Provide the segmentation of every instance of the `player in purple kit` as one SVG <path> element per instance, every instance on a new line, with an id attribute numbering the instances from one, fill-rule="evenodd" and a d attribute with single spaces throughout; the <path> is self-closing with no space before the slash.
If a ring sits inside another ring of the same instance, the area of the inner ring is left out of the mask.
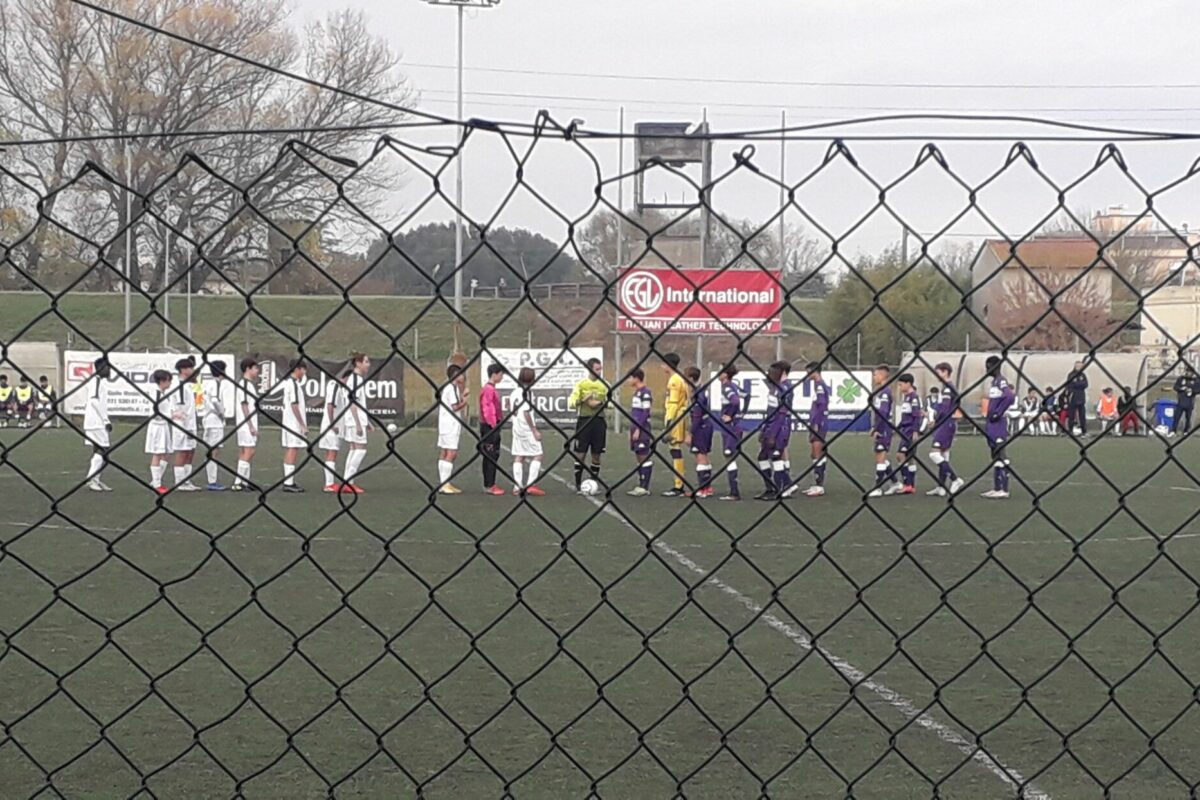
<path id="1" fill-rule="evenodd" d="M 926 494 L 930 496 L 942 496 L 957 494 L 964 487 L 964 481 L 955 473 L 951 464 L 950 455 L 956 431 L 956 416 L 959 406 L 959 398 L 957 390 L 951 379 L 953 368 L 949 363 L 944 362 L 936 365 L 935 372 L 941 383 L 934 409 L 934 425 L 930 460 L 938 467 L 938 484 Z"/>
<path id="2" fill-rule="evenodd" d="M 758 467 L 766 488 L 762 494 L 755 496 L 757 500 L 776 500 L 787 485 L 784 475 L 784 468 L 781 443 L 787 443 L 783 436 L 783 430 L 785 426 L 790 429 L 790 410 L 781 413 L 782 378 L 784 373 L 777 363 L 768 367 L 767 380 L 767 407 L 760 431 L 759 440 Z"/>
<path id="3" fill-rule="evenodd" d="M 872 371 L 873 392 L 871 400 L 873 411 L 871 435 L 875 457 L 875 487 L 868 493 L 867 497 L 882 497 L 885 492 L 885 484 L 892 483 L 891 489 L 898 491 L 902 488 L 895 481 L 888 458 L 894 431 L 893 418 L 893 397 L 890 385 L 890 367 L 881 364 Z"/>
<path id="4" fill-rule="evenodd" d="M 795 384 L 790 378 L 791 363 L 784 360 L 773 364 L 781 371 L 779 413 L 784 419 L 780 428 L 780 439 L 777 443 L 783 467 L 783 488 L 779 492 L 781 497 L 787 498 L 793 496 L 798 489 L 798 485 L 793 483 L 790 470 L 791 466 L 790 461 L 789 447 L 792 424 L 796 418 L 794 410 L 794 402 Z"/>
<path id="5" fill-rule="evenodd" d="M 1006 447 L 1008 435 L 1007 412 L 1015 401 L 1015 392 L 1001 373 L 1002 357 L 990 356 L 986 361 L 986 374 L 993 379 L 988 388 L 988 404 L 985 431 L 992 456 L 994 488 L 981 494 L 986 499 L 1006 499 L 1010 496 L 1009 489 L 1009 468 L 1010 462 L 1006 454 Z"/>
<path id="6" fill-rule="evenodd" d="M 719 498 L 724 501 L 736 501 L 741 499 L 738 483 L 738 458 L 740 447 L 741 433 L 738 423 L 742 408 L 741 393 L 733 379 L 738 371 L 734 365 L 726 365 L 718 375 L 721 396 L 720 425 L 723 453 L 727 460 L 725 469 L 729 484 L 729 493 Z"/>
<path id="7" fill-rule="evenodd" d="M 828 433 L 828 413 L 830 398 L 830 387 L 823 381 L 820 362 L 811 362 L 806 367 L 806 380 L 811 382 L 813 397 L 809 415 L 808 427 L 811 456 L 813 464 L 814 484 L 804 492 L 807 497 L 817 497 L 825 495 L 826 462 L 825 445 Z"/>
<path id="8" fill-rule="evenodd" d="M 645 383 L 645 375 L 643 369 L 637 368 L 630 372 L 629 381 L 633 391 L 630 409 L 631 426 L 630 439 L 630 448 L 638 462 L 638 485 L 626 493 L 630 496 L 637 497 L 649 496 L 653 464 L 653 437 L 651 427 L 652 404 L 653 400 L 651 391 Z"/>
<path id="9" fill-rule="evenodd" d="M 915 390 L 913 377 L 909 372 L 898 376 L 897 383 L 900 394 L 898 407 L 899 413 L 899 421 L 896 431 L 899 441 L 898 455 L 899 461 L 898 470 L 902 476 L 902 485 L 894 484 L 885 491 L 885 495 L 904 494 L 914 494 L 918 469 L 917 456 L 917 444 L 923 413 L 919 394 Z"/>
<path id="10" fill-rule="evenodd" d="M 712 497 L 714 493 L 711 485 L 712 469 L 710 457 L 714 435 L 714 419 L 709 400 L 709 387 L 701 385 L 701 370 L 694 366 L 686 369 L 684 373 L 692 387 L 692 403 L 690 411 L 690 431 L 688 437 L 690 441 L 690 449 L 696 460 L 697 487 L 693 497 L 700 498 Z"/>

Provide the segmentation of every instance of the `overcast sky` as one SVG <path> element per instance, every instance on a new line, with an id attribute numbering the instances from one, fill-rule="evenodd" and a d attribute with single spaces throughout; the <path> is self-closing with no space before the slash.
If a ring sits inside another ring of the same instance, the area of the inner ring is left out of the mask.
<path id="1" fill-rule="evenodd" d="M 716 131 L 777 126 L 783 109 L 791 125 L 905 111 L 1007 113 L 1126 127 L 1177 130 L 1200 130 L 1200 78 L 1190 34 L 1200 24 L 1200 3 L 1151 0 L 1137 4 L 1071 0 L 988 3 L 947 0 L 867 0 L 719 2 L 712 0 L 505 0 L 495 9 L 468 12 L 466 27 L 466 115 L 527 122 L 543 107 L 564 121 L 581 117 L 591 129 L 616 130 L 619 105 L 626 105 L 626 121 L 696 120 L 705 108 Z M 376 31 L 401 53 L 423 109 L 453 117 L 455 77 L 454 65 L 455 10 L 414 0 L 296 0 L 301 19 L 317 18 L 333 8 L 365 9 Z M 588 210 L 596 183 L 595 169 L 574 144 L 541 143 L 526 178 L 569 218 Z M 871 208 L 877 193 L 840 163 L 809 185 L 800 202 L 820 222 L 839 235 Z M 916 230 L 926 234 L 946 224 L 966 205 L 966 195 L 930 166 L 893 193 L 891 203 Z M 1004 230 L 1018 234 L 1054 206 L 1054 193 L 1026 170 L 1015 170 L 982 195 L 979 203 Z M 472 216 L 488 217 L 513 185 L 513 161 L 494 136 L 483 135 L 466 153 L 467 206 Z M 1153 188 L 1183 176 L 1200 151 L 1196 143 L 1123 145 L 1135 177 Z M 763 218 L 778 208 L 778 189 L 744 169 L 714 195 L 717 206 L 733 216 Z M 1070 208 L 1096 208 L 1117 203 L 1144 208 L 1144 200 L 1113 165 L 1068 195 Z M 885 183 L 912 165 L 921 142 L 852 144 L 862 166 Z M 1067 184 L 1097 159 L 1100 143 L 1035 145 L 1040 164 L 1054 179 Z M 951 165 L 972 183 L 1001 166 L 1011 144 L 945 144 Z M 566 227 L 536 199 L 521 191 L 497 222 L 532 227 L 562 239 Z M 1173 224 L 1200 224 L 1200 194 L 1189 181 L 1155 203 Z M 1032 133 L 1033 127 L 908 122 L 875 128 L 874 132 L 939 133 Z M 899 224 L 879 212 L 847 241 L 853 250 L 873 251 L 898 237 Z M 819 164 L 828 143 L 788 145 L 786 181 L 793 184 Z M 591 143 L 605 178 L 617 172 L 617 146 L 611 143 Z M 778 175 L 779 146 L 759 145 L 756 162 Z M 991 231 L 982 217 L 973 213 L 953 228 L 960 235 Z M 402 191 L 404 208 L 428 192 L 428 183 L 410 179 Z M 716 148 L 715 169 L 726 169 L 738 144 Z M 449 210 L 435 202 L 418 219 L 449 218 Z M 998 84 L 1000 88 L 943 88 L 934 84 Z M 837 86 L 833 83 L 916 84 L 921 86 Z M 818 85 L 765 85 L 762 81 L 810 82 Z M 481 70 L 536 70 L 536 75 Z M 601 75 L 643 76 L 643 81 Z"/>

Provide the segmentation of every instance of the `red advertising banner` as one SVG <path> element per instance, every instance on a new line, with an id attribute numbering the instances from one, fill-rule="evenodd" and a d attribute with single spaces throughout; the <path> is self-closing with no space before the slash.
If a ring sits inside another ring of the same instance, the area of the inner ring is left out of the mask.
<path id="1" fill-rule="evenodd" d="M 740 270 L 647 268 L 636 267 L 623 270 L 617 283 L 618 312 L 617 331 L 640 331 L 696 334 L 759 333 L 781 333 L 780 312 L 783 300 L 783 290 L 779 284 L 780 272 L 755 269 Z"/>

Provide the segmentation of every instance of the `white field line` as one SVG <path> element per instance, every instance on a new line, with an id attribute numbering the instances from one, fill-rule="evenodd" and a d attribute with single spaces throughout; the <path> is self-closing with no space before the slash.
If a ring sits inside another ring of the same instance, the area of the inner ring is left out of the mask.
<path id="1" fill-rule="evenodd" d="M 736 588 L 709 573 L 695 562 L 663 541 L 659 540 L 652 545 L 692 573 L 705 578 L 707 583 L 739 603 L 772 629 L 789 639 L 802 650 L 815 651 L 825 658 L 844 678 L 854 685 L 868 689 L 899 712 L 973 760 L 1027 800 L 1050 800 L 1050 796 L 1036 788 L 1014 769 L 1005 765 L 969 740 L 957 730 L 919 710 L 913 702 L 895 690 L 867 676 L 864 672 L 820 645 L 816 645 L 802 632 L 770 612 L 765 612 L 763 607 Z M 647 538 L 646 533 L 623 517 L 604 502 L 590 496 L 585 498 L 624 526 Z M 548 471 L 548 477 L 564 485 L 570 486 L 567 480 L 553 471 Z"/>

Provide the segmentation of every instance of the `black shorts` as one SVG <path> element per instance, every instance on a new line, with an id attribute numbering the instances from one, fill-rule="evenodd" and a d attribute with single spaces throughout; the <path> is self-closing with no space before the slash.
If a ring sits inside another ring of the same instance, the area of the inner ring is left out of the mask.
<path id="1" fill-rule="evenodd" d="M 575 434 L 573 438 L 574 452 L 580 456 L 590 451 L 595 457 L 605 453 L 607 441 L 607 421 L 601 413 L 591 417 L 580 417 L 577 421 Z"/>

